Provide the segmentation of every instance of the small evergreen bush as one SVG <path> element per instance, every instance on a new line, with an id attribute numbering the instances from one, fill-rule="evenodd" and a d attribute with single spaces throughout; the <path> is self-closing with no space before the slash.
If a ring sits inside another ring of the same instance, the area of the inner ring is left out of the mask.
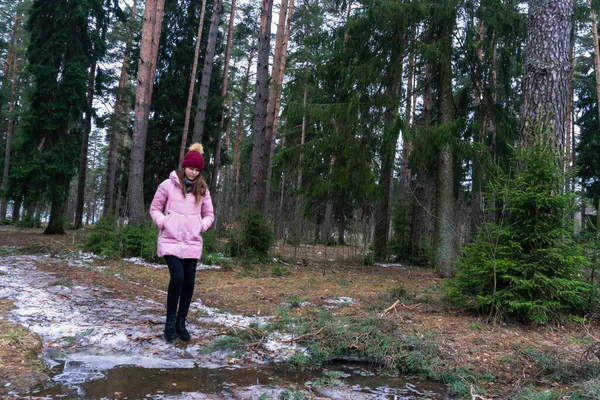
<path id="1" fill-rule="evenodd" d="M 266 258 L 275 241 L 275 236 L 270 226 L 259 211 L 247 210 L 240 215 L 237 225 L 228 230 L 230 254 L 235 257 L 243 256 L 249 258 L 257 257 L 260 258 Z"/>
<path id="2" fill-rule="evenodd" d="M 122 230 L 122 237 L 123 237 L 121 253 L 122 257 L 140 257 L 147 261 L 154 262 L 158 261 L 157 252 L 157 240 L 158 232 L 154 227 L 144 226 L 133 226 L 125 225 Z"/>
<path id="3" fill-rule="evenodd" d="M 41 226 L 41 222 L 39 216 L 32 216 L 26 215 L 22 217 L 22 218 L 15 222 L 15 226 L 22 228 L 40 228 Z"/>
<path id="4" fill-rule="evenodd" d="M 209 231 L 207 231 L 202 234 L 203 244 L 203 253 L 215 253 L 219 251 L 219 249 L 217 237 L 213 229 Z"/>
<path id="5" fill-rule="evenodd" d="M 111 216 L 101 218 L 96 224 L 86 238 L 84 244 L 85 249 L 101 256 L 116 257 L 119 255 L 121 233 L 116 218 Z"/>
<path id="6" fill-rule="evenodd" d="M 101 256 L 116 257 L 141 257 L 147 261 L 154 262 L 159 260 L 156 254 L 157 236 L 157 230 L 146 225 L 138 226 L 119 226 L 116 217 L 108 216 L 99 220 L 87 237 L 84 244 L 85 249 Z"/>
<path id="7" fill-rule="evenodd" d="M 457 262 L 457 276 L 448 281 L 449 298 L 461 304 L 498 316 L 504 315 L 517 318 L 523 321 L 544 322 L 560 318 L 561 314 L 582 312 L 588 305 L 587 300 L 591 287 L 583 279 L 582 272 L 587 262 L 581 247 L 574 242 L 572 230 L 567 221 L 572 201 L 572 194 L 564 193 L 564 184 L 567 178 L 561 167 L 560 158 L 551 141 L 551 133 L 541 128 L 538 133 L 530 137 L 529 146 L 516 149 L 513 162 L 515 172 L 493 182 L 489 188 L 488 203 L 494 203 L 498 206 L 497 221 L 481 225 L 473 243 L 465 247 L 463 257 Z"/>

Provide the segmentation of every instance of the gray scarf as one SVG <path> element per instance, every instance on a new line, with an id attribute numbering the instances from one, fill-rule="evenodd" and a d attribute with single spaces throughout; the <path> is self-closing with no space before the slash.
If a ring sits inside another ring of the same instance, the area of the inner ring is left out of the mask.
<path id="1" fill-rule="evenodd" d="M 185 175 L 184 177 L 184 181 L 186 188 L 186 192 L 189 193 L 191 192 L 193 185 L 195 181 L 196 180 L 189 180 Z"/>

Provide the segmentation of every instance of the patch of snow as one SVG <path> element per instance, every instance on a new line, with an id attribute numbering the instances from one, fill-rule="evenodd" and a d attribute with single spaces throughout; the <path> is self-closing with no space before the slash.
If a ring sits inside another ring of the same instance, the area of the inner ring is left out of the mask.
<path id="1" fill-rule="evenodd" d="M 204 313 L 204 316 L 198 318 L 199 322 L 222 325 L 228 327 L 238 326 L 244 328 L 248 327 L 252 324 L 263 324 L 269 321 L 272 317 L 264 317 L 254 316 L 252 317 L 220 312 L 212 308 L 204 306 L 201 302 L 196 302 L 190 305 Z"/>
<path id="2" fill-rule="evenodd" d="M 144 259 L 137 257 L 130 257 L 123 260 L 131 263 L 149 268 L 153 268 L 158 269 L 167 268 L 167 264 L 159 264 L 146 262 Z M 216 265 L 207 265 L 199 262 L 197 266 L 197 270 L 220 269 L 220 266 Z"/>
<path id="3" fill-rule="evenodd" d="M 400 263 L 375 263 L 374 266 L 377 266 L 387 268 L 400 267 L 404 267 L 404 265 Z"/>
<path id="4" fill-rule="evenodd" d="M 334 308 L 349 305 L 357 304 L 358 300 L 348 297 L 336 297 L 338 298 L 329 299 L 325 299 L 324 302 L 328 304 L 324 306 L 327 308 Z"/>

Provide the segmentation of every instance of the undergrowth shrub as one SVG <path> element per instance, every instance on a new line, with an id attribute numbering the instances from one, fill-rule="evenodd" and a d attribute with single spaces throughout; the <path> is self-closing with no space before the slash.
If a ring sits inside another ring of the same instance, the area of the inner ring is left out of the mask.
<path id="1" fill-rule="evenodd" d="M 158 233 L 149 223 L 142 226 L 120 226 L 115 217 L 105 217 L 99 220 L 87 237 L 84 244 L 85 249 L 101 256 L 128 258 L 126 257 L 139 257 L 151 262 L 159 260 L 156 254 L 157 237 Z"/>
<path id="2" fill-rule="evenodd" d="M 514 172 L 502 175 L 490 183 L 486 197 L 488 204 L 496 204 L 497 210 L 489 210 L 487 215 L 494 214 L 494 221 L 481 225 L 474 241 L 465 247 L 463 257 L 457 262 L 457 276 L 447 281 L 449 299 L 471 308 L 486 312 L 495 317 L 507 316 L 517 318 L 525 322 L 544 322 L 560 319 L 564 313 L 582 313 L 589 305 L 587 300 L 592 287 L 583 280 L 582 272 L 588 262 L 581 247 L 575 243 L 567 217 L 571 212 L 573 193 L 565 193 L 563 189 L 567 178 L 561 167 L 560 156 L 552 144 L 551 133 L 544 129 L 529 136 L 529 145 L 516 149 L 513 159 Z"/>
<path id="3" fill-rule="evenodd" d="M 219 249 L 217 237 L 214 231 L 215 230 L 210 230 L 208 231 L 207 231 L 202 234 L 203 244 L 203 253 L 215 253 L 219 251 Z"/>
<path id="4" fill-rule="evenodd" d="M 39 216 L 35 216 L 25 215 L 22 218 L 15 222 L 15 226 L 22 228 L 40 228 L 41 226 L 41 222 Z"/>
<path id="5" fill-rule="evenodd" d="M 230 254 L 235 257 L 260 258 L 266 258 L 275 241 L 275 236 L 270 226 L 261 213 L 251 210 L 247 210 L 240 215 L 236 224 L 227 231 L 229 242 Z"/>

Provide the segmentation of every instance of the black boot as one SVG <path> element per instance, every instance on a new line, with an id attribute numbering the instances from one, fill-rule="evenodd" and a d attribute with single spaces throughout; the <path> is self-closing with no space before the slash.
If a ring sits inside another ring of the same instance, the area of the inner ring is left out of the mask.
<path id="1" fill-rule="evenodd" d="M 164 334 L 167 341 L 172 341 L 172 340 L 177 338 L 176 324 L 176 320 L 177 318 L 175 314 L 171 315 L 167 315 L 166 320 Z"/>
<path id="2" fill-rule="evenodd" d="M 177 316 L 176 325 L 175 324 L 176 332 L 179 336 L 180 339 L 185 342 L 190 341 L 191 338 L 189 333 L 187 329 L 186 328 L 186 318 L 184 317 Z"/>

